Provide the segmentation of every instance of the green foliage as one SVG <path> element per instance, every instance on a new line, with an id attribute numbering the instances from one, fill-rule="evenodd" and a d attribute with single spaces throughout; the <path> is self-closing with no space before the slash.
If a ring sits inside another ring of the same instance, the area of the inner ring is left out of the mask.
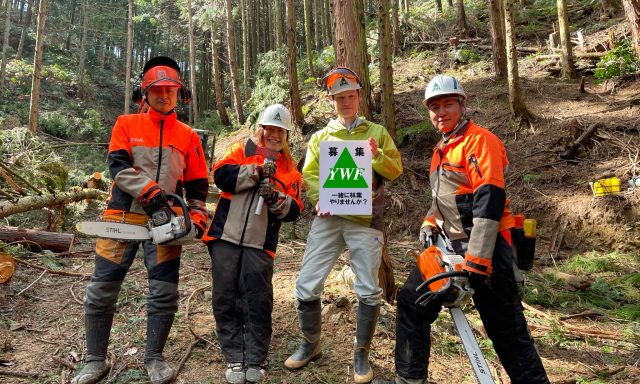
<path id="1" fill-rule="evenodd" d="M 331 68 L 335 66 L 336 61 L 334 48 L 331 45 L 324 48 L 316 58 L 314 62 L 314 67 L 318 69 L 321 73 L 325 73 Z"/>
<path id="2" fill-rule="evenodd" d="M 79 132 L 81 137 L 97 142 L 104 142 L 110 131 L 102 124 L 100 113 L 94 109 L 90 108 L 84 112 L 84 117 L 82 120 Z"/>
<path id="3" fill-rule="evenodd" d="M 226 127 L 222 123 L 219 116 L 218 111 L 209 110 L 204 112 L 198 122 L 195 126 L 195 128 L 210 131 L 218 135 L 224 132 Z"/>
<path id="4" fill-rule="evenodd" d="M 578 273 L 582 274 L 593 273 L 612 272 L 618 269 L 614 261 L 617 258 L 610 255 L 601 255 L 594 251 L 581 255 L 575 256 L 562 268 L 574 273 Z"/>
<path id="5" fill-rule="evenodd" d="M 526 174 L 524 175 L 523 176 L 523 181 L 525 184 L 529 184 L 534 183 L 540 178 L 540 175 L 538 174 Z"/>
<path id="6" fill-rule="evenodd" d="M 45 112 L 41 113 L 38 122 L 39 127 L 45 132 L 51 135 L 56 137 L 65 139 L 70 137 L 71 131 L 71 125 L 69 121 L 68 117 L 57 111 L 51 112 Z"/>
<path id="7" fill-rule="evenodd" d="M 425 120 L 416 124 L 406 127 L 399 128 L 397 131 L 397 140 L 398 146 L 402 146 L 407 139 L 411 139 L 417 136 L 426 136 L 435 140 L 437 139 L 437 132 L 430 121 L 426 118 Z"/>
<path id="8" fill-rule="evenodd" d="M 640 70 L 640 63 L 633 47 L 629 40 L 625 40 L 620 44 L 619 44 L 612 50 L 603 56 L 598 63 L 594 75 L 594 79 L 599 82 L 615 77 L 627 74 L 633 73 Z"/>
<path id="9" fill-rule="evenodd" d="M 277 103 L 282 103 L 288 98 L 289 88 L 289 82 L 286 71 L 287 66 L 286 64 L 287 52 L 284 46 L 276 50 L 269 51 L 259 56 L 259 61 L 257 68 L 255 87 L 251 97 L 247 102 L 246 106 L 246 110 L 249 114 L 247 120 L 250 124 L 254 124 L 257 120 L 259 115 L 267 106 Z"/>
<path id="10" fill-rule="evenodd" d="M 475 50 L 471 48 L 466 48 L 462 47 L 464 48 L 455 49 L 451 51 L 454 60 L 459 63 L 466 64 L 474 63 L 480 61 L 481 57 L 479 53 Z"/>

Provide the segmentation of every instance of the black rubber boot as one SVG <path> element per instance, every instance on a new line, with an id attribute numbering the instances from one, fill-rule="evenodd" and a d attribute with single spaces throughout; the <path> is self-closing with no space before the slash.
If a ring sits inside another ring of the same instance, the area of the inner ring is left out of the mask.
<path id="1" fill-rule="evenodd" d="M 110 367 L 106 361 L 108 344 L 113 318 L 112 314 L 106 315 L 85 315 L 85 328 L 87 348 L 87 357 L 85 358 L 86 364 L 83 368 L 71 381 L 72 384 L 94 384 L 101 380 L 109 371 Z"/>
<path id="2" fill-rule="evenodd" d="M 163 384 L 168 383 L 172 380 L 175 371 L 169 364 L 165 362 L 162 353 L 165 345 L 174 320 L 174 315 L 149 315 L 147 322 L 147 343 L 145 355 L 145 367 L 149 376 L 150 380 L 152 384 Z"/>
<path id="3" fill-rule="evenodd" d="M 354 352 L 353 369 L 354 367 L 354 383 L 369 383 L 373 378 L 373 372 L 368 359 L 371 342 L 373 338 L 380 309 L 380 305 L 371 306 L 360 302 L 358 306 L 358 311 L 356 327 L 356 342 Z"/>
<path id="4" fill-rule="evenodd" d="M 289 369 L 298 369 L 306 366 L 309 362 L 317 359 L 321 357 L 320 340 L 322 319 L 321 318 L 321 302 L 319 298 L 318 300 L 306 302 L 302 301 L 298 301 L 298 316 L 302 338 L 301 343 L 297 351 L 288 358 L 285 362 L 285 367 Z"/>

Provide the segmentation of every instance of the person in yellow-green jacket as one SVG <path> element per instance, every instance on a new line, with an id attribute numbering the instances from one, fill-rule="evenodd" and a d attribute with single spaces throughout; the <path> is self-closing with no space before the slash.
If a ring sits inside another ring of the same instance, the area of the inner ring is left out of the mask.
<path id="1" fill-rule="evenodd" d="M 321 296 L 326 278 L 346 246 L 350 252 L 350 266 L 355 275 L 354 289 L 359 300 L 353 365 L 355 383 L 366 383 L 372 380 L 373 374 L 368 358 L 369 350 L 379 312 L 382 290 L 379 285 L 378 274 L 382 255 L 384 216 L 384 204 L 383 181 L 396 179 L 402 172 L 402 164 L 399 152 L 392 138 L 383 126 L 370 122 L 359 116 L 359 106 L 362 95 L 360 78 L 349 68 L 337 68 L 330 71 L 323 79 L 323 86 L 337 115 L 336 119 L 330 121 L 327 126 L 313 135 L 309 142 L 303 172 L 307 198 L 315 207 L 316 215 L 307 239 L 307 244 L 300 271 L 295 287 L 299 323 L 302 335 L 300 347 L 286 360 L 285 365 L 288 369 L 299 369 L 320 357 L 321 311 Z M 372 216 L 332 215 L 319 205 L 319 153 L 320 141 L 368 140 L 372 155 L 373 182 L 372 189 Z"/>

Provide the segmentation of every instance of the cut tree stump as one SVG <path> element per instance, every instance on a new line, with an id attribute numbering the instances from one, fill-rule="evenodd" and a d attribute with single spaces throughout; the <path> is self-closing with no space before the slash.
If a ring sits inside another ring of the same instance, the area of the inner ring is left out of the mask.
<path id="1" fill-rule="evenodd" d="M 55 252 L 70 252 L 75 239 L 75 234 L 56 232 L 50 232 L 39 230 L 27 229 L 15 227 L 4 226 L 0 226 L 0 240 L 8 243 L 24 241 L 23 245 L 33 251 L 48 250 Z"/>

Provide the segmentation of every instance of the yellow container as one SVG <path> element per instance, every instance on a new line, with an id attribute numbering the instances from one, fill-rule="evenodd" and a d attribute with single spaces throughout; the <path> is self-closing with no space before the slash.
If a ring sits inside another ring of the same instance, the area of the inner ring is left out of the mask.
<path id="1" fill-rule="evenodd" d="M 620 194 L 620 180 L 616 177 L 612 177 L 605 179 L 600 179 L 595 182 L 591 184 L 592 191 L 594 196 L 597 197 L 613 194 Z"/>
<path id="2" fill-rule="evenodd" d="M 523 223 L 524 236 L 529 238 L 536 237 L 536 231 L 537 221 L 534 219 L 525 219 Z"/>

